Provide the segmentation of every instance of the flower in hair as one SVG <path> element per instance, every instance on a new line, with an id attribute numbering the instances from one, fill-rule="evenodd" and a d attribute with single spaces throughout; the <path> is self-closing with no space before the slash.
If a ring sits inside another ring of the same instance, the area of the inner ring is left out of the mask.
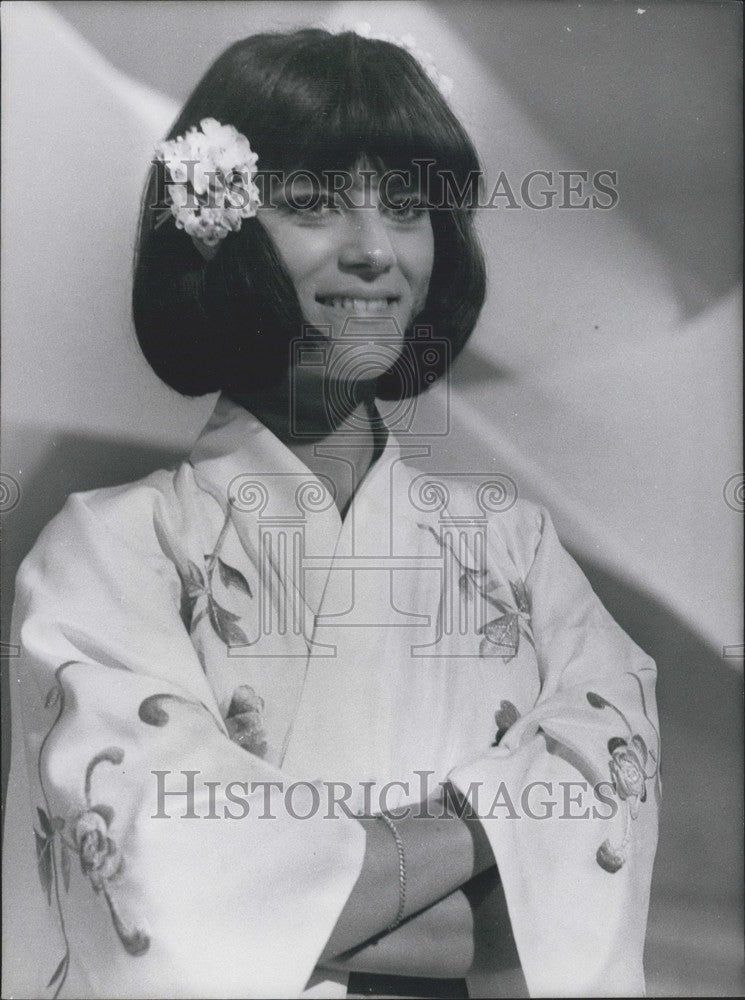
<path id="1" fill-rule="evenodd" d="M 213 248 L 232 231 L 239 231 L 243 219 L 255 216 L 260 203 L 260 193 L 253 179 L 256 173 L 257 154 L 252 151 L 249 140 L 230 125 L 223 125 L 211 117 L 201 120 L 199 129 L 193 127 L 183 136 L 157 144 L 155 152 L 156 159 L 164 163 L 168 175 L 166 187 L 170 212 L 175 218 L 177 227 L 186 231 L 198 244 L 198 248 Z"/>
<path id="2" fill-rule="evenodd" d="M 368 39 L 388 42 L 404 49 L 416 59 L 429 77 L 446 99 L 451 95 L 454 85 L 452 78 L 440 72 L 436 65 L 431 53 L 423 51 L 419 46 L 413 36 L 409 34 L 398 37 L 383 33 L 373 33 L 371 26 L 368 22 L 359 22 L 354 29 L 355 33 Z"/>

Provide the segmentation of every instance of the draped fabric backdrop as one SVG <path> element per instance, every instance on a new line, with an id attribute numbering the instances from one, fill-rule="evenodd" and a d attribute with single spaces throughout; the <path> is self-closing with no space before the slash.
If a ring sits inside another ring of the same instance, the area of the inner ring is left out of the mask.
<path id="1" fill-rule="evenodd" d="M 2 411 L 3 655 L 12 656 L 16 637 L 7 634 L 14 573 L 39 531 L 71 491 L 135 479 L 185 450 L 207 418 L 215 399 L 183 400 L 159 383 L 140 356 L 129 315 L 132 252 L 140 192 L 153 144 L 166 132 L 181 102 L 214 57 L 230 42 L 251 32 L 311 24 L 337 28 L 368 20 L 374 30 L 413 36 L 455 82 L 452 102 L 482 152 L 489 190 L 502 171 L 515 191 L 530 171 L 617 170 L 619 203 L 612 211 L 496 208 L 483 211 L 479 225 L 489 266 L 490 292 L 479 326 L 450 379 L 417 401 L 415 429 L 450 424 L 447 436 L 429 439 L 444 470 L 509 474 L 521 495 L 543 502 L 612 614 L 659 664 L 665 795 L 647 950 L 649 994 L 740 993 L 742 852 L 741 573 L 742 499 L 739 252 L 740 170 L 740 7 L 729 3 L 627 4 L 424 2 L 407 3 L 14 3 L 3 6 L 3 407 Z M 6 873 L 5 893 L 29 891 Z"/>

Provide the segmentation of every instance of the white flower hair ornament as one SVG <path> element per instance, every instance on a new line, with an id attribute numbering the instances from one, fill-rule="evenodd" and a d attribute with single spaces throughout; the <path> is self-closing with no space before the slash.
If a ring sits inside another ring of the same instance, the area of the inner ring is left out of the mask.
<path id="1" fill-rule="evenodd" d="M 232 125 L 223 125 L 211 117 L 200 120 L 200 128 L 193 127 L 184 135 L 173 140 L 160 142 L 155 149 L 155 158 L 163 163 L 167 172 L 166 185 L 168 207 L 155 225 L 160 224 L 172 215 L 178 228 L 185 230 L 202 256 L 209 261 L 216 253 L 219 243 L 230 233 L 239 231 L 243 220 L 255 216 L 260 203 L 260 192 L 254 181 L 258 156 L 252 150 L 248 139 Z"/>
<path id="2" fill-rule="evenodd" d="M 446 99 L 451 96 L 454 86 L 452 78 L 440 72 L 436 65 L 431 53 L 422 50 L 412 35 L 408 34 L 399 37 L 383 33 L 373 32 L 371 26 L 368 22 L 358 22 L 352 30 L 357 34 L 367 39 L 388 42 L 404 49 L 416 59 L 434 84 Z"/>

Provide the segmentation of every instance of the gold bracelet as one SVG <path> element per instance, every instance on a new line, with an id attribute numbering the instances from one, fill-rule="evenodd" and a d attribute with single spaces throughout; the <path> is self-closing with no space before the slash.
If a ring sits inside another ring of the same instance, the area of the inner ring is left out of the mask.
<path id="1" fill-rule="evenodd" d="M 397 913 L 395 918 L 388 928 L 388 932 L 395 930 L 402 922 L 404 917 L 406 898 L 406 878 L 405 855 L 403 842 L 400 834 L 391 817 L 384 813 L 377 815 L 387 826 L 391 832 L 395 841 L 398 857 L 399 891 L 399 904 Z"/>

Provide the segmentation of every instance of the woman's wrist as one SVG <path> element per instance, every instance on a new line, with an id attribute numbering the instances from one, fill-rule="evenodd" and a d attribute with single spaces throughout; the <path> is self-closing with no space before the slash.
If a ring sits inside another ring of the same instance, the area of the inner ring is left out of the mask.
<path id="1" fill-rule="evenodd" d="M 407 816 L 391 818 L 401 840 L 405 862 L 405 892 L 404 919 L 423 910 L 456 890 L 472 878 L 494 864 L 493 855 L 480 822 L 466 805 L 457 799 L 449 799 L 447 793 L 442 803 L 432 803 L 429 809 L 414 808 Z"/>
<path id="2" fill-rule="evenodd" d="M 412 809 L 404 817 L 359 816 L 358 821 L 365 827 L 367 842 L 362 870 L 321 958 L 327 961 L 382 934 L 454 892 L 476 875 L 494 865 L 494 860 L 483 829 L 466 803 L 446 791 L 443 801 Z"/>

